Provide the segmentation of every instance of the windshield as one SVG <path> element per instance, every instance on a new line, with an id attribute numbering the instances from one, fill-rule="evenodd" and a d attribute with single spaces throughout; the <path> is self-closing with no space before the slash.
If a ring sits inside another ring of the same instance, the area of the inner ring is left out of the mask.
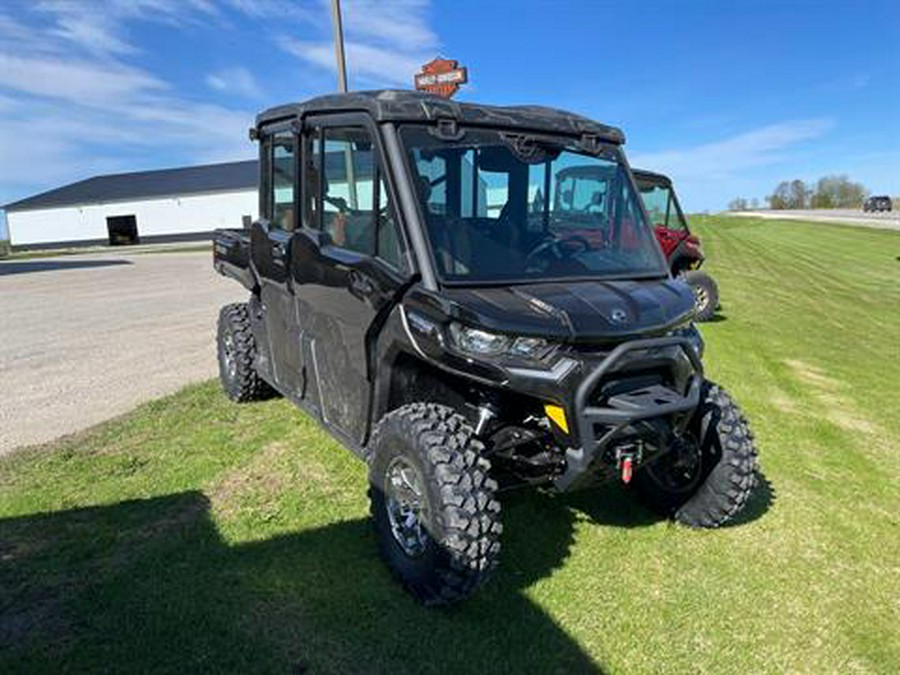
<path id="1" fill-rule="evenodd" d="M 653 226 L 675 230 L 686 230 L 686 224 L 679 208 L 671 187 L 649 182 L 642 182 L 638 178 L 638 186 L 641 193 L 646 211 Z"/>
<path id="2" fill-rule="evenodd" d="M 574 141 L 561 137 L 529 136 L 493 130 L 465 129 L 452 141 L 437 136 L 431 128 L 418 125 L 401 128 L 401 137 L 409 157 L 435 263 L 444 282 L 479 283 L 503 283 L 582 278 L 637 278 L 666 276 L 666 269 L 632 183 L 617 149 L 611 146 L 593 154 L 579 149 Z"/>

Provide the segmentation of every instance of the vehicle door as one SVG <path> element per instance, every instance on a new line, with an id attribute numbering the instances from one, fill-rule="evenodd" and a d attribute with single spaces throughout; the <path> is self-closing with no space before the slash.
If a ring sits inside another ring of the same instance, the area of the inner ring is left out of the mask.
<path id="1" fill-rule="evenodd" d="M 295 190 L 298 166 L 296 134 L 285 125 L 262 129 L 260 136 L 260 210 L 261 218 L 251 226 L 250 259 L 260 285 L 260 300 L 267 353 L 260 353 L 260 369 L 271 377 L 283 393 L 299 398 L 303 386 L 300 344 L 297 338 L 299 328 L 290 285 L 289 265 L 291 240 L 296 227 L 297 197 Z"/>
<path id="2" fill-rule="evenodd" d="M 365 444 L 375 365 L 371 361 L 377 331 L 409 274 L 405 242 L 396 219 L 391 181 L 386 178 L 384 156 L 374 124 L 363 115 L 342 115 L 310 118 L 304 121 L 303 200 L 303 226 L 293 240 L 291 274 L 298 314 L 305 326 L 303 351 L 311 364 L 306 400 L 319 411 L 323 421 L 356 445 Z"/>

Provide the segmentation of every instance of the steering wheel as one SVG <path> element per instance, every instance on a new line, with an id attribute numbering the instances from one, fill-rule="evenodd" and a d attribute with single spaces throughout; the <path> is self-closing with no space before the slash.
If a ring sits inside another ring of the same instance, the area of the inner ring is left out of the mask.
<path id="1" fill-rule="evenodd" d="M 536 258 L 550 252 L 558 259 L 564 259 L 572 256 L 578 253 L 582 253 L 591 249 L 590 243 L 583 237 L 577 235 L 574 235 L 564 238 L 553 236 L 539 243 L 526 255 L 525 260 L 526 267 L 531 265 Z M 566 244 L 572 242 L 580 244 L 582 248 L 578 251 L 574 251 L 565 247 Z"/>

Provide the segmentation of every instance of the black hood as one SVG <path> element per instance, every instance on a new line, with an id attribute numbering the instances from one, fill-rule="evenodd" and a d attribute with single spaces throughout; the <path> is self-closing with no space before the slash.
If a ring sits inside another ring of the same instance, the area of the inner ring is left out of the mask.
<path id="1" fill-rule="evenodd" d="M 464 323 L 493 331 L 512 334 L 538 336 L 565 341 L 606 341 L 662 332 L 687 320 L 692 313 L 694 301 L 690 287 L 683 282 L 671 279 L 655 279 L 646 281 L 587 281 L 557 282 L 477 288 L 445 288 L 442 295 L 452 303 L 451 312 Z"/>

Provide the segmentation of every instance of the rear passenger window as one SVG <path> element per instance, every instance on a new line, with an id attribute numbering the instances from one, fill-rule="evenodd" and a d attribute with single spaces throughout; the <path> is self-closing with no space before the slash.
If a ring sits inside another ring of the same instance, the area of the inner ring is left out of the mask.
<path id="1" fill-rule="evenodd" d="M 384 182 L 381 178 L 375 149 L 369 133 L 363 127 L 329 128 L 322 129 L 320 153 L 313 153 L 316 165 L 308 169 L 321 179 L 315 206 L 312 210 L 315 224 L 330 236 L 332 243 L 336 246 L 365 255 L 376 256 L 395 267 L 400 267 L 401 249 L 394 211 Z"/>
<path id="2" fill-rule="evenodd" d="M 290 232 L 296 228 L 296 219 L 294 209 L 295 164 L 295 138 L 293 133 L 283 132 L 274 135 L 270 146 L 271 178 L 271 194 L 270 221 L 272 227 Z"/>

